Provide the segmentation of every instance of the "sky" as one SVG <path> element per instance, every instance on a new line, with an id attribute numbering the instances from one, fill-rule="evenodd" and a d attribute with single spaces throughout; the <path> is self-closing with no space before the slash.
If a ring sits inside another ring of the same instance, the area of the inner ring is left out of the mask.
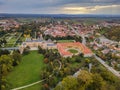
<path id="1" fill-rule="evenodd" d="M 12 13 L 29 14 L 105 14 L 116 15 L 120 15 L 120 0 L 0 0 L 0 13 Z"/>

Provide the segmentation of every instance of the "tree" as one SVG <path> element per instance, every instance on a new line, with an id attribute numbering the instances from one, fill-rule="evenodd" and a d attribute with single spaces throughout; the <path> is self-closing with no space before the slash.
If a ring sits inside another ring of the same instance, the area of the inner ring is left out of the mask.
<path id="1" fill-rule="evenodd" d="M 103 79 L 111 83 L 111 84 L 114 83 L 115 83 L 116 79 L 116 78 L 112 73 L 108 72 L 106 74 L 106 71 L 104 71 L 100 73 Z"/>
<path id="2" fill-rule="evenodd" d="M 44 61 L 45 65 L 46 64 L 49 62 L 48 58 L 45 58 Z"/>
<path id="3" fill-rule="evenodd" d="M 11 57 L 12 56 L 6 55 L 2 55 L 0 58 L 0 90 L 5 90 L 5 88 L 6 88 L 8 84 L 7 85 L 7 81 L 4 76 L 8 74 L 9 70 L 10 72 L 12 68 L 13 60 Z"/>
<path id="4" fill-rule="evenodd" d="M 23 54 L 27 55 L 25 54 L 29 54 L 30 50 L 30 47 L 28 46 L 24 48 L 23 53 Z"/>
<path id="5" fill-rule="evenodd" d="M 0 58 L 0 64 L 2 68 L 2 74 L 6 75 L 13 67 L 12 65 L 13 63 L 13 59 L 8 55 L 2 55 Z"/>
<path id="6" fill-rule="evenodd" d="M 90 87 L 88 87 L 88 90 L 105 90 L 104 87 L 106 83 L 105 82 L 102 77 L 98 74 L 95 74 L 93 75 L 92 76 L 93 81 L 90 85 Z"/>
<path id="7" fill-rule="evenodd" d="M 6 88 L 8 85 L 7 81 L 5 77 L 2 77 L 0 86 L 0 90 L 6 90 Z"/>
<path id="8" fill-rule="evenodd" d="M 54 90 L 77 90 L 77 86 L 79 85 L 77 79 L 75 77 L 71 76 L 69 76 L 65 77 L 62 81 L 63 82 L 61 82 L 56 86 Z"/>
<path id="9" fill-rule="evenodd" d="M 14 51 L 12 55 L 13 60 L 14 58 L 13 65 L 14 66 L 15 66 L 19 64 L 22 58 L 21 54 L 15 51 Z"/>
<path id="10" fill-rule="evenodd" d="M 87 88 L 87 86 L 91 84 L 93 82 L 92 77 L 92 73 L 87 72 L 89 71 L 81 70 L 77 78 L 80 85 L 80 88 L 84 88 L 82 87 Z"/>
<path id="11" fill-rule="evenodd" d="M 0 56 L 3 55 L 7 55 L 11 53 L 7 50 L 1 50 L 0 48 Z"/>
<path id="12" fill-rule="evenodd" d="M 57 77 L 53 76 L 48 79 L 48 83 L 50 87 L 55 87 L 55 86 L 58 82 L 58 81 Z"/>
<path id="13" fill-rule="evenodd" d="M 65 75 L 70 75 L 71 73 L 70 67 L 66 67 L 65 69 L 64 67 L 64 71 Z"/>

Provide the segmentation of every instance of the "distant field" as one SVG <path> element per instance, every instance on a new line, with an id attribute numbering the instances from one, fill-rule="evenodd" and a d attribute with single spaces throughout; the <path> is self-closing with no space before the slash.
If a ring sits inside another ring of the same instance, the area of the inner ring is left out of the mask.
<path id="1" fill-rule="evenodd" d="M 8 74 L 7 79 L 10 85 L 10 88 L 14 88 L 29 84 L 37 81 L 40 80 L 40 72 L 45 66 L 45 64 L 43 62 L 43 55 L 37 53 L 39 52 L 36 51 L 31 51 L 30 54 L 23 56 L 22 61 L 18 66 L 14 68 L 12 72 Z M 34 86 L 32 87 L 34 88 L 38 88 L 38 85 Z M 28 89 L 31 90 L 33 89 Z"/>
<path id="2" fill-rule="evenodd" d="M 57 40 L 58 43 L 63 43 L 70 42 L 74 42 L 76 40 Z"/>

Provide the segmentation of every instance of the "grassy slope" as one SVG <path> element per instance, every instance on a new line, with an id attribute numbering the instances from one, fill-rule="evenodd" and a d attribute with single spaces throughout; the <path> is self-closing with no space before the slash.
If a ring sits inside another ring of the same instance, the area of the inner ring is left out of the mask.
<path id="1" fill-rule="evenodd" d="M 19 63 L 21 64 L 14 68 L 14 70 L 9 74 L 8 74 L 7 78 L 9 83 L 11 84 L 10 88 L 20 87 L 20 86 L 29 84 L 34 82 L 40 80 L 40 72 L 45 65 L 43 63 L 43 56 L 37 53 L 37 51 L 33 51 L 31 52 L 30 53 L 30 54 L 23 56 L 22 61 L 23 62 Z"/>

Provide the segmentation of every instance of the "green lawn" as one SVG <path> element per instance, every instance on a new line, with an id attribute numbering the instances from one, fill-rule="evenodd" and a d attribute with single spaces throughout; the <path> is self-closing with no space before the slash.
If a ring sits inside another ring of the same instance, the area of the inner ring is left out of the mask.
<path id="1" fill-rule="evenodd" d="M 70 42 L 74 42 L 74 40 L 57 40 L 58 43 L 65 43 Z"/>
<path id="2" fill-rule="evenodd" d="M 69 49 L 68 51 L 74 54 L 77 53 L 78 53 L 78 51 L 74 49 Z"/>
<path id="3" fill-rule="evenodd" d="M 22 89 L 20 90 L 42 90 L 40 89 L 41 87 L 41 83 L 39 84 L 33 85 L 33 86 Z"/>
<path id="4" fill-rule="evenodd" d="M 14 68 L 12 72 L 8 74 L 7 79 L 10 84 L 10 88 L 14 88 L 29 84 L 37 81 L 40 80 L 40 72 L 45 65 L 43 62 L 43 55 L 38 54 L 37 51 L 31 51 L 30 54 L 23 56 L 22 61 L 19 65 Z M 38 86 L 40 85 L 36 85 Z M 40 87 L 36 87 L 38 88 Z"/>

